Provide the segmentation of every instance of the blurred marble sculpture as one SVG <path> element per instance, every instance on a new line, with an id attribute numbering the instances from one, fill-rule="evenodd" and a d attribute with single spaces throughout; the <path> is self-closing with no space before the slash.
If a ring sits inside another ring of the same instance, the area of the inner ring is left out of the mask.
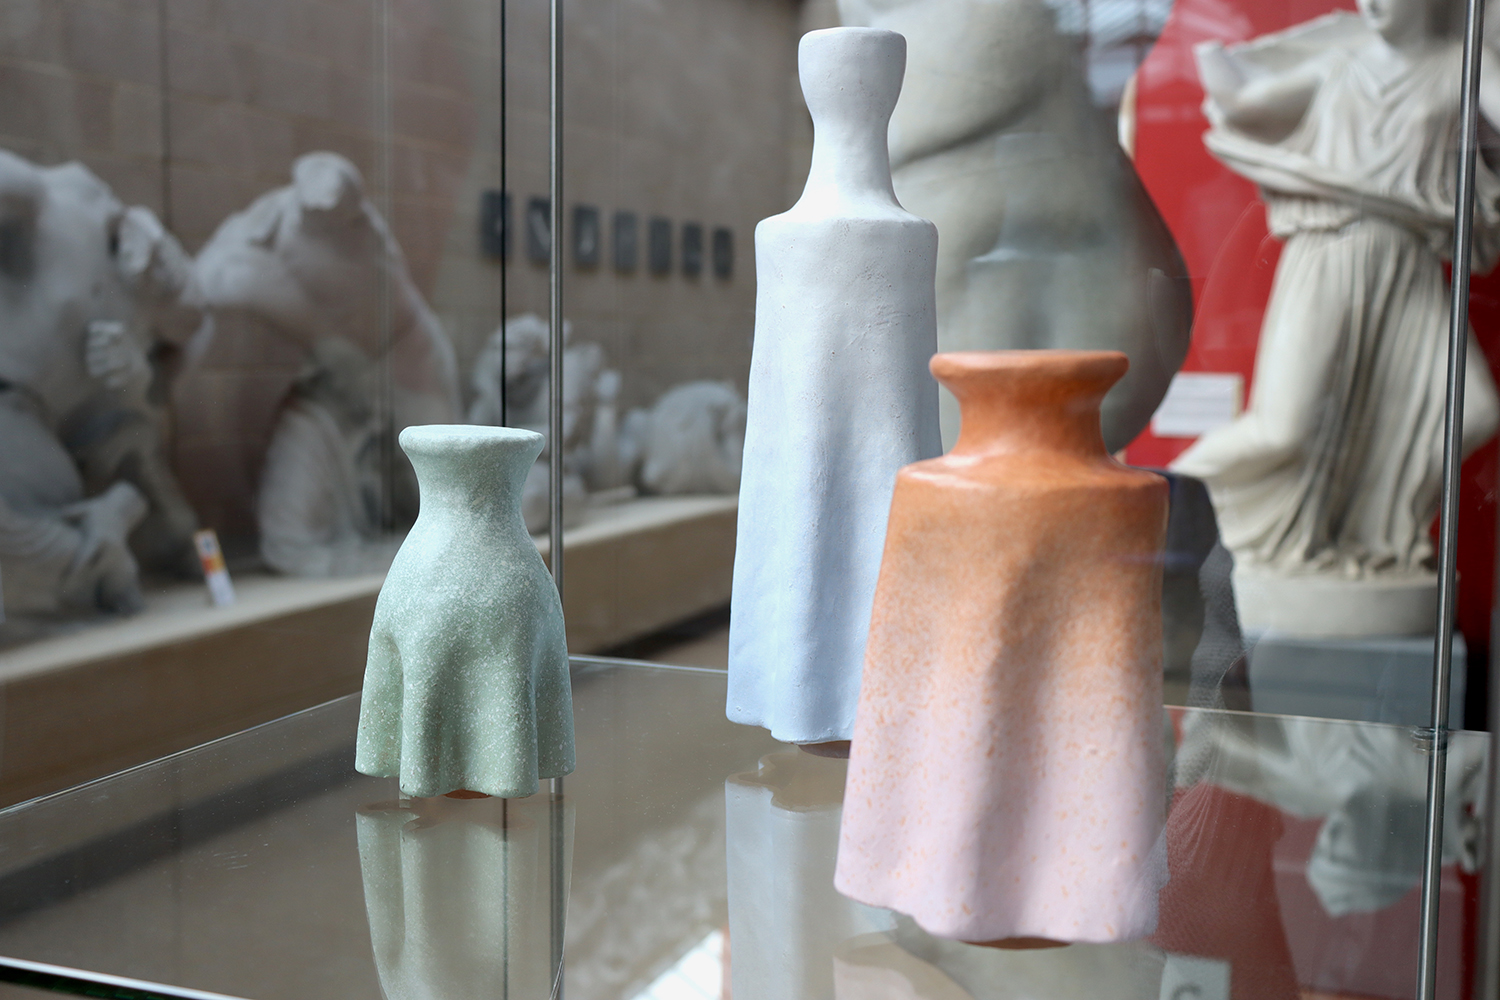
<path id="1" fill-rule="evenodd" d="M 374 404 L 379 391 L 377 366 L 357 347 L 342 338 L 330 337 L 313 342 L 307 367 L 298 380 L 276 424 L 257 498 L 261 553 L 267 564 L 283 573 L 302 576 L 335 576 L 380 571 L 389 566 L 401 541 L 380 532 L 381 456 L 383 439 Z"/>
<path id="2" fill-rule="evenodd" d="M 701 380 L 681 384 L 665 392 L 646 416 L 641 432 L 639 481 L 642 491 L 651 494 L 733 494 L 739 489 L 743 454 L 747 407 L 741 395 L 727 382 Z"/>
<path id="3" fill-rule="evenodd" d="M 657 495 L 734 493 L 738 488 L 744 437 L 745 402 L 736 390 L 727 382 L 697 381 L 680 384 L 665 392 L 650 409 L 636 408 L 622 415 L 619 400 L 623 379 L 618 371 L 608 367 L 600 344 L 572 341 L 570 322 L 565 324 L 563 407 L 564 516 L 569 527 L 581 521 L 590 497 L 617 495 L 621 488 Z M 538 315 L 527 313 L 510 319 L 489 338 L 476 361 L 473 376 L 474 400 L 467 415 L 471 424 L 502 424 L 501 351 L 505 352 L 503 416 L 508 425 L 547 434 L 550 384 L 548 326 Z M 526 482 L 524 508 L 529 531 L 545 532 L 549 519 L 546 459 L 550 454 L 550 443 Z"/>
<path id="4" fill-rule="evenodd" d="M 41 420 L 28 399 L 16 389 L 0 388 L 0 582 L 3 586 L 3 608 L 9 616 L 85 612 L 134 612 L 142 606 L 137 564 L 127 544 L 127 535 L 146 515 L 146 499 L 133 485 L 123 481 L 114 483 L 101 494 L 85 499 L 83 482 L 74 461 Z"/>
<path id="5" fill-rule="evenodd" d="M 1211 129 L 1204 140 L 1215 157 L 1260 187 L 1272 233 L 1285 242 L 1265 316 L 1249 405 L 1238 421 L 1205 435 L 1173 465 L 1208 484 L 1226 541 L 1236 557 L 1236 588 L 1245 625 L 1312 637 L 1431 633 L 1436 623 L 1436 588 L 1429 532 L 1439 501 L 1449 293 L 1443 265 L 1451 250 L 1458 143 L 1459 41 L 1440 30 L 1438 5 L 1421 0 L 1364 0 L 1360 15 L 1341 11 L 1229 49 L 1210 41 L 1197 51 Z M 1493 435 L 1499 413 L 1495 387 L 1471 335 L 1464 405 L 1464 453 Z M 1481 156 L 1476 173 L 1475 271 L 1488 271 L 1500 250 L 1500 179 Z M 1500 122 L 1500 92 L 1490 74 L 1494 57 L 1487 61 L 1480 108 L 1489 122 Z"/>
<path id="6" fill-rule="evenodd" d="M 1176 773 L 1178 790 L 1205 782 L 1263 802 L 1295 817 L 1323 820 L 1307 863 L 1306 879 L 1325 910 L 1333 917 L 1377 911 L 1394 905 L 1419 885 L 1425 833 L 1427 757 L 1413 750 L 1411 730 L 1388 725 L 1353 725 L 1321 719 L 1189 712 L 1184 719 Z M 1444 864 L 1457 864 L 1464 872 L 1476 872 L 1482 864 L 1484 800 L 1487 786 L 1486 742 L 1480 736 L 1456 733 L 1449 749 L 1442 852 Z"/>
<path id="7" fill-rule="evenodd" d="M 77 162 L 44 168 L 0 150 L 0 479 L 0 556 L 7 606 L 12 612 L 127 611 L 139 606 L 138 561 L 152 568 L 180 571 L 196 565 L 190 541 L 197 522 L 170 469 L 166 453 L 165 366 L 155 359 L 190 334 L 193 314 L 179 302 L 190 275 L 186 256 L 148 209 L 124 206 L 104 183 Z"/>
<path id="8" fill-rule="evenodd" d="M 475 363 L 472 380 L 475 396 L 468 414 L 469 423 L 526 428 L 547 437 L 549 430 L 550 368 L 549 323 L 532 312 L 510 318 L 490 336 Z M 584 472 L 590 465 L 595 445 L 604 454 L 615 446 L 612 440 L 594 442 L 592 431 L 596 410 L 612 413 L 619 382 L 619 373 L 604 368 L 602 348 L 595 344 L 571 344 L 571 323 L 564 321 L 563 448 L 563 506 L 565 527 L 577 525 L 586 511 L 587 492 Z M 523 511 L 529 532 L 546 532 L 550 521 L 548 464 L 553 448 L 549 440 L 524 484 Z M 502 396 L 502 349 L 504 353 L 503 401 Z"/>
<path id="9" fill-rule="evenodd" d="M 1130 358 L 1130 371 L 1105 400 L 1102 417 L 1106 444 L 1112 451 L 1122 448 L 1144 430 L 1189 347 L 1192 304 L 1186 269 L 1170 233 L 1118 145 L 1115 121 L 1094 105 L 1077 34 L 1067 32 L 1046 0 L 838 0 L 843 23 L 887 28 L 905 35 L 909 47 L 906 81 L 889 126 L 890 157 L 895 193 L 907 210 L 934 221 L 940 234 L 936 265 L 937 341 L 940 350 L 1055 348 L 1120 350 Z M 943 441 L 950 448 L 958 433 L 957 403 L 946 392 L 942 398 Z"/>
<path id="10" fill-rule="evenodd" d="M 376 207 L 365 197 L 361 175 L 345 158 L 320 151 L 301 156 L 293 165 L 291 185 L 268 192 L 220 225 L 194 264 L 193 301 L 204 310 L 207 320 L 193 347 L 200 356 L 216 338 L 245 345 L 276 341 L 302 353 L 305 365 L 324 366 L 322 381 L 342 383 L 335 393 L 360 392 L 361 399 L 342 403 L 344 424 L 357 412 L 397 433 L 409 425 L 456 422 L 459 418 L 457 374 L 451 344 L 409 274 L 401 251 Z M 279 570 L 297 573 L 335 572 L 365 564 L 389 547 L 375 536 L 355 531 L 373 547 L 359 556 L 349 530 L 328 531 L 329 511 L 310 499 L 348 493 L 340 478 L 363 460 L 357 450 L 368 442 L 368 430 L 310 433 L 305 372 L 303 382 L 275 415 L 269 439 L 275 443 L 261 471 L 259 519 L 265 559 Z M 410 467 L 397 454 L 390 521 L 409 525 L 416 512 L 416 490 Z M 391 373 L 389 412 L 375 413 L 378 396 L 372 379 L 353 374 L 354 357 Z M 296 476 L 319 477 L 301 488 L 302 500 L 286 498 L 285 489 Z M 340 342 L 340 373 L 326 370 L 333 356 L 316 345 Z M 293 547 L 322 546 L 326 551 L 290 554 Z M 267 491 L 281 499 L 268 509 L 263 505 Z M 336 461 L 319 449 L 339 451 Z"/>
<path id="11" fill-rule="evenodd" d="M 758 223 L 755 236 L 757 298 L 731 607 L 727 717 L 734 722 L 765 727 L 779 740 L 798 743 L 843 742 L 851 737 L 886 523 L 897 469 L 940 452 L 937 387 L 925 368 L 935 349 L 934 267 L 939 239 L 933 224 L 904 210 L 891 189 L 886 127 L 901 90 L 907 43 L 897 32 L 870 28 L 836 28 L 806 33 L 799 46 L 799 75 L 816 132 L 812 161 L 804 192 L 791 210 Z"/>

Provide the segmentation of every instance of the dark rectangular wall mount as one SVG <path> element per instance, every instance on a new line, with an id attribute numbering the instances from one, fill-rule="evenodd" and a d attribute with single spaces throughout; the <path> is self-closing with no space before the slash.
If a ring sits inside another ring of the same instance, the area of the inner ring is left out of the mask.
<path id="1" fill-rule="evenodd" d="M 648 270 L 655 275 L 666 275 L 672 271 L 672 222 L 664 217 L 653 217 L 648 224 Z"/>
<path id="2" fill-rule="evenodd" d="M 510 259 L 512 201 L 510 193 L 494 189 L 482 191 L 480 211 L 480 252 L 486 257 L 504 262 Z"/>
<path id="3" fill-rule="evenodd" d="M 685 276 L 697 278 L 702 272 L 703 266 L 704 234 L 702 225 L 695 222 L 684 223 L 682 230 L 681 253 L 682 270 Z"/>
<path id="4" fill-rule="evenodd" d="M 638 263 L 638 248 L 639 240 L 637 215 L 633 212 L 620 210 L 614 213 L 612 232 L 613 256 L 613 267 L 622 274 L 634 272 Z"/>
<path id="5" fill-rule="evenodd" d="M 528 200 L 525 219 L 526 231 L 527 257 L 534 263 L 545 264 L 549 262 L 551 239 L 551 218 L 549 198 L 534 196 Z"/>
<path id="6" fill-rule="evenodd" d="M 582 267 L 594 267 L 598 265 L 602 256 L 601 243 L 601 225 L 599 208 L 593 206 L 580 204 L 575 206 L 573 212 L 573 253 L 575 265 Z"/>

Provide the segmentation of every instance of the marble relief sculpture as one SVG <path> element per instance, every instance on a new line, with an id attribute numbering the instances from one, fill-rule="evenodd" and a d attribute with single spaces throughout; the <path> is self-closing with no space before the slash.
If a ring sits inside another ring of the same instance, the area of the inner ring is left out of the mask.
<path id="1" fill-rule="evenodd" d="M 680 384 L 665 392 L 647 414 L 639 432 L 640 470 L 637 478 L 643 491 L 649 494 L 732 494 L 738 491 L 741 476 L 747 408 L 742 396 L 727 382 L 700 380 Z"/>
<path id="2" fill-rule="evenodd" d="M 37 413 L 37 408 L 22 390 L 0 387 L 0 584 L 3 588 L 3 608 L 8 617 L 105 612 L 127 613 L 139 610 L 142 604 L 138 565 L 126 541 L 129 534 L 147 514 L 147 502 L 139 490 L 127 482 L 118 481 L 96 496 L 85 497 L 84 484 L 74 461 Z"/>
<path id="3" fill-rule="evenodd" d="M 261 555 L 270 568 L 296 576 L 339 576 L 387 569 L 401 541 L 380 531 L 382 443 L 386 440 L 375 406 L 379 393 L 377 366 L 357 346 L 339 337 L 317 339 L 311 346 L 309 360 L 278 417 L 259 486 L 257 502 Z"/>
<path id="4" fill-rule="evenodd" d="M 1162 725 L 1162 553 L 1167 528 L 1168 488 L 1162 477 L 1115 462 L 1100 435 L 1099 406 L 1128 364 L 1119 352 L 1027 351 L 944 353 L 932 359 L 932 371 L 962 404 L 963 432 L 950 454 L 903 468 L 897 478 L 873 611 L 850 760 L 834 885 L 855 900 L 907 914 L 930 934 L 970 942 L 1029 947 L 1045 942 L 1119 942 L 1146 937 L 1156 928 L 1158 892 L 1166 879 L 1164 828 L 1167 800 Z"/>
<path id="5" fill-rule="evenodd" d="M 563 411 L 564 517 L 568 527 L 581 523 L 589 503 L 630 494 L 633 489 L 648 495 L 729 494 L 738 489 L 744 438 L 745 402 L 730 383 L 704 380 L 682 383 L 668 390 L 650 407 L 621 412 L 622 374 L 608 365 L 601 345 L 573 340 L 571 323 L 565 322 Z M 467 415 L 471 423 L 499 426 L 502 421 L 501 354 L 504 350 L 504 417 L 507 425 L 548 434 L 549 346 L 547 322 L 531 312 L 510 319 L 490 336 L 475 362 L 472 379 L 474 398 Z M 551 452 L 550 441 L 527 479 L 523 507 L 528 527 L 534 534 L 546 531 L 550 517 L 546 462 Z"/>
<path id="6" fill-rule="evenodd" d="M 378 597 L 370 640 L 356 748 L 356 769 L 369 775 L 398 778 L 404 796 L 435 796 L 461 790 L 503 797 L 525 797 L 537 791 L 539 778 L 561 777 L 574 769 L 572 701 L 561 598 L 521 518 L 522 485 L 543 445 L 541 436 L 528 430 L 467 425 L 407 427 L 399 441 L 415 467 L 421 490 L 421 512 L 391 566 Z"/>
<path id="7" fill-rule="evenodd" d="M 936 386 L 924 368 L 935 349 L 933 271 L 938 242 L 933 224 L 904 210 L 892 191 L 885 133 L 901 87 L 906 45 L 899 33 L 871 28 L 835 28 L 806 34 L 799 47 L 799 73 L 816 131 L 813 158 L 804 193 L 789 211 L 762 221 L 756 229 L 757 299 L 731 607 L 727 716 L 732 721 L 765 727 L 779 740 L 810 744 L 848 740 L 853 729 L 869 616 L 895 473 L 901 466 L 940 453 Z"/>
<path id="8" fill-rule="evenodd" d="M 127 611 L 139 606 L 138 567 L 185 572 L 196 566 L 191 540 L 197 524 L 167 461 L 166 365 L 161 359 L 192 332 L 193 312 L 180 303 L 189 274 L 187 257 L 147 208 L 123 205 L 102 181 L 77 162 L 44 168 L 0 150 L 0 562 L 7 606 L 13 613 Z"/>
<path id="9" fill-rule="evenodd" d="M 940 350 L 1053 348 L 1122 350 L 1130 359 L 1130 370 L 1105 400 L 1102 416 L 1106 446 L 1118 451 L 1144 430 L 1189 347 L 1192 306 L 1186 268 L 1169 231 L 1119 146 L 1115 121 L 1093 104 L 1078 36 L 1059 26 L 1054 6 L 1042 0 L 838 0 L 843 22 L 899 31 L 909 43 L 906 81 L 889 126 L 890 160 L 896 195 L 907 209 L 934 222 L 940 235 L 936 268 L 937 340 Z M 959 432 L 956 400 L 942 395 L 943 444 L 951 447 Z"/>
<path id="10" fill-rule="evenodd" d="M 504 425 L 529 429 L 546 437 L 549 431 L 550 369 L 550 346 L 548 322 L 532 312 L 510 318 L 490 336 L 475 363 L 472 379 L 475 396 L 468 412 L 469 423 L 502 426 L 501 355 L 504 351 Z M 613 406 L 619 380 L 618 373 L 603 367 L 603 351 L 596 343 L 572 344 L 572 323 L 564 321 L 563 446 L 563 507 L 565 527 L 579 524 L 585 513 L 589 488 L 584 477 L 595 443 L 591 433 L 595 410 Z M 552 453 L 551 441 L 545 442 L 538 464 L 531 469 L 524 487 L 523 509 L 528 530 L 534 533 L 546 532 L 550 521 L 548 462 Z M 599 441 L 601 454 L 617 446 L 614 441 Z"/>
<path id="11" fill-rule="evenodd" d="M 1272 233 L 1285 242 L 1262 329 L 1249 405 L 1237 421 L 1203 436 L 1173 467 L 1207 483 L 1236 566 L 1236 587 L 1246 625 L 1311 636 L 1421 634 L 1436 627 L 1436 582 L 1429 531 L 1439 500 L 1450 291 L 1443 267 L 1451 249 L 1458 150 L 1460 42 L 1439 26 L 1440 6 L 1424 0 L 1362 0 L 1359 14 L 1338 12 L 1241 45 L 1202 44 L 1197 53 L 1211 128 L 1204 140 L 1215 157 L 1260 186 Z M 1495 387 L 1471 335 L 1464 404 L 1464 453 L 1494 434 L 1499 412 Z M 1474 269 L 1487 272 L 1500 252 L 1500 178 L 1482 155 L 1477 165 Z M 1500 100 L 1490 55 L 1479 102 L 1486 121 L 1500 124 Z"/>
<path id="12" fill-rule="evenodd" d="M 193 263 L 192 301 L 205 312 L 205 323 L 193 345 L 200 358 L 216 343 L 224 350 L 270 351 L 279 346 L 303 357 L 305 367 L 320 365 L 317 344 L 341 343 L 345 369 L 357 354 L 366 364 L 391 372 L 389 411 L 371 418 L 397 432 L 410 425 L 455 422 L 460 419 L 456 364 L 448 338 L 411 278 L 402 253 L 382 216 L 364 193 L 362 176 L 348 160 L 330 152 L 313 152 L 293 164 L 291 184 L 266 193 L 222 223 Z M 278 444 L 261 469 L 259 491 L 279 493 L 297 476 L 322 477 L 301 487 L 307 496 L 261 506 L 258 515 L 267 561 L 289 572 L 322 572 L 347 563 L 352 550 L 347 532 L 327 536 L 327 550 L 282 558 L 293 547 L 317 544 L 328 530 L 329 508 L 311 502 L 311 496 L 348 495 L 340 479 L 362 458 L 352 450 L 363 435 L 309 433 L 304 384 L 273 413 L 264 434 Z M 389 520 L 409 524 L 416 511 L 416 485 L 409 466 L 396 455 Z M 363 536 L 372 548 L 353 563 L 366 564 L 386 544 L 374 536 Z M 348 438 L 335 462 L 322 453 L 342 437 Z M 371 392 L 353 408 L 374 411 L 379 395 Z M 349 375 L 325 371 L 322 375 L 335 380 Z"/>

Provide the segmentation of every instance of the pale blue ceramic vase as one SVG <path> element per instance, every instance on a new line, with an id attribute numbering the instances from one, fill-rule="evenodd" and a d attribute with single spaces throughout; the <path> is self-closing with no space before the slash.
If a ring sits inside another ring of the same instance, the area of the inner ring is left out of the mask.
<path id="1" fill-rule="evenodd" d="M 435 796 L 460 789 L 505 797 L 528 796 L 537 790 L 540 778 L 561 777 L 574 768 L 574 742 L 570 684 L 562 607 L 555 586 L 524 524 L 521 511 L 522 486 L 544 443 L 542 435 L 521 429 L 464 425 L 431 425 L 406 427 L 399 440 L 417 473 L 421 512 L 393 562 L 378 598 L 370 640 L 357 740 L 356 769 L 373 776 L 398 777 L 405 796 Z"/>

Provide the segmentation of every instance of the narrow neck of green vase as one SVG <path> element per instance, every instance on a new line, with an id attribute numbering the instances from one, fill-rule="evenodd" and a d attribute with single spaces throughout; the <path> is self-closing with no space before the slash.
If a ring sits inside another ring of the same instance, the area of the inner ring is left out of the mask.
<path id="1" fill-rule="evenodd" d="M 417 474 L 422 512 L 451 511 L 459 516 L 519 522 L 524 482 L 543 444 L 540 434 L 503 428 L 459 427 L 412 427 L 402 432 L 401 444 Z"/>
<path id="2" fill-rule="evenodd" d="M 480 453 L 471 456 L 419 454 L 411 456 L 418 480 L 421 507 L 424 512 L 441 510 L 490 519 L 506 520 L 519 515 L 526 476 L 533 461 L 520 456 L 505 456 L 499 461 L 495 455 Z"/>

